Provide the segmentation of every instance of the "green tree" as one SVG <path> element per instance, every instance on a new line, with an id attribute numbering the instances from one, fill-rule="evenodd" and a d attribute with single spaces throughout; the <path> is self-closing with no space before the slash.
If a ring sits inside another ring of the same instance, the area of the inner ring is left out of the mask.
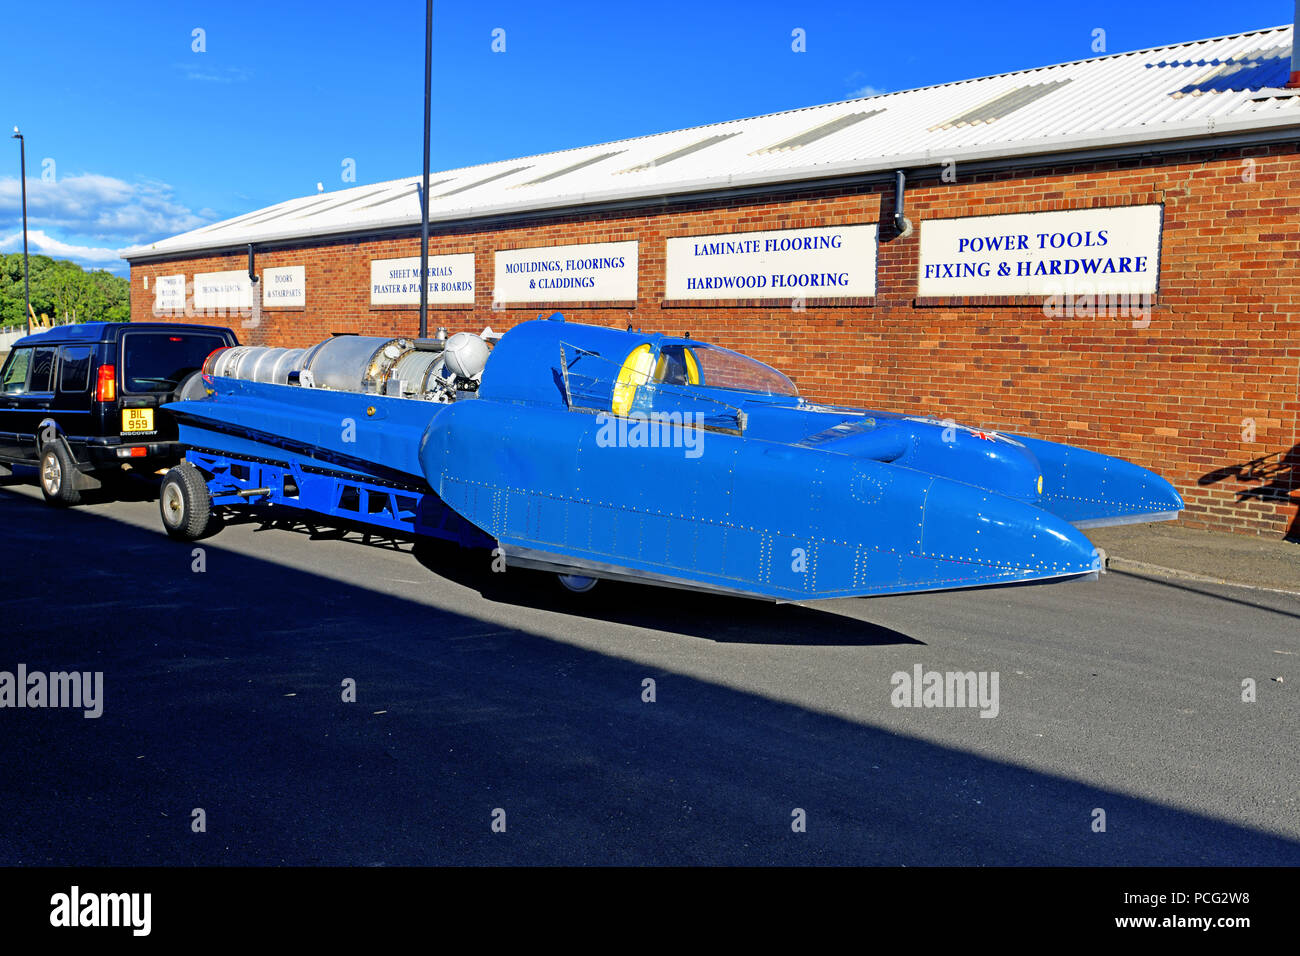
<path id="1" fill-rule="evenodd" d="M 29 259 L 31 304 L 37 316 L 46 314 L 58 322 L 129 321 L 129 281 L 101 269 L 87 272 L 74 262 L 54 259 L 43 255 L 31 255 Z M 0 255 L 0 325 L 11 327 L 25 323 L 22 253 Z"/>

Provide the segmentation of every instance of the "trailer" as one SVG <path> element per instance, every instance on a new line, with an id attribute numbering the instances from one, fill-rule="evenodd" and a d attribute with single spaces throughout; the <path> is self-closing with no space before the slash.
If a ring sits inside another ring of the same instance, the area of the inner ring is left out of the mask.
<path id="1" fill-rule="evenodd" d="M 468 547 L 491 547 L 493 541 L 446 507 L 427 486 L 362 479 L 355 475 L 314 468 L 298 463 L 240 456 L 204 448 L 188 449 L 184 460 L 167 473 L 160 488 L 160 509 L 166 533 L 179 540 L 194 541 L 210 536 L 217 528 L 220 510 L 230 508 L 306 513 L 336 522 L 367 525 L 403 536 L 440 538 Z"/>
<path id="2" fill-rule="evenodd" d="M 427 404 L 409 401 L 415 389 L 442 395 L 444 386 L 456 387 L 445 361 L 468 341 L 462 338 L 447 352 L 446 336 L 425 341 L 338 336 L 308 350 L 241 346 L 212 352 L 201 371 L 204 399 L 173 405 L 186 449 L 183 460 L 164 476 L 160 489 L 160 511 L 165 532 L 177 540 L 197 541 L 220 529 L 220 512 L 229 509 L 303 515 L 340 524 L 366 526 L 401 536 L 438 538 L 468 547 L 491 547 L 492 540 L 441 502 L 408 456 L 392 455 L 394 448 L 415 447 L 431 410 Z M 323 419 L 339 421 L 341 442 L 305 441 L 292 435 L 310 431 L 313 409 L 318 432 Z M 374 437 L 380 422 L 385 442 L 356 441 L 357 432 Z M 417 366 L 423 375 L 418 383 L 400 376 Z M 226 414 L 204 414 L 193 406 L 206 403 Z M 302 399 L 303 414 L 294 416 L 292 399 Z M 315 388 L 316 377 L 337 386 Z M 473 374 L 462 377 L 463 387 L 476 382 Z M 361 445 L 350 455 L 337 446 Z M 359 373 L 345 380 L 344 365 Z M 431 372 L 439 380 L 436 386 L 428 384 Z M 484 345 L 495 338 L 488 329 Z"/>

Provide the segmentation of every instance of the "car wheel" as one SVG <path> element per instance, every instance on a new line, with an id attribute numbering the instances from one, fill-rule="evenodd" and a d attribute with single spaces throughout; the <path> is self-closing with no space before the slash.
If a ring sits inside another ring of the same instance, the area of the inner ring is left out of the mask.
<path id="1" fill-rule="evenodd" d="M 76 481 L 78 470 L 71 456 L 61 441 L 56 441 L 46 446 L 41 455 L 39 471 L 39 479 L 42 491 L 47 502 L 56 506 L 71 506 L 79 503 L 82 497 L 76 487 Z"/>
<path id="2" fill-rule="evenodd" d="M 206 534 L 212 521 L 211 497 L 205 479 L 195 466 L 187 462 L 183 462 L 168 471 L 161 484 L 159 498 L 161 518 L 167 534 L 174 539 L 188 541 L 198 540 Z"/>
<path id="3" fill-rule="evenodd" d="M 560 584 L 569 591 L 575 593 L 586 593 L 590 591 L 596 586 L 598 579 L 594 577 L 571 574 L 557 574 Z"/>

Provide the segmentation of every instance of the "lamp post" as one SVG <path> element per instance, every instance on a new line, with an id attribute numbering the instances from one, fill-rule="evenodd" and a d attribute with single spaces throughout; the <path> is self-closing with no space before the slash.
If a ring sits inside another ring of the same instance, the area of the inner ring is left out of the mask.
<path id="1" fill-rule="evenodd" d="M 429 190 L 430 142 L 431 57 L 432 17 L 432 0 L 427 0 L 426 9 L 424 96 L 424 139 L 423 162 L 423 184 L 421 194 L 421 217 L 420 290 L 419 337 L 427 337 L 428 285 Z"/>
<path id="2" fill-rule="evenodd" d="M 30 301 L 28 255 L 27 214 L 25 179 L 25 140 L 16 125 L 12 138 L 18 139 L 20 143 L 20 175 L 22 202 L 24 281 L 25 303 L 24 319 L 26 323 L 26 333 L 31 334 L 30 323 L 31 314 Z"/>

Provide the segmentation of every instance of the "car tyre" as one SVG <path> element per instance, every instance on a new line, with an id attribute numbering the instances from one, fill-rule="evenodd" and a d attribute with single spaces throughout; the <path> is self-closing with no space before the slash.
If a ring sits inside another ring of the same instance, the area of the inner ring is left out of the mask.
<path id="1" fill-rule="evenodd" d="M 207 484 L 200 471 L 188 462 L 183 462 L 168 471 L 161 484 L 159 494 L 160 515 L 167 534 L 176 540 L 193 541 L 202 538 L 208 531 L 213 519 L 211 499 Z"/>
<path id="2" fill-rule="evenodd" d="M 40 485 L 46 501 L 52 505 L 62 507 L 78 505 L 82 497 L 76 486 L 78 470 L 75 462 L 62 441 L 54 441 L 46 446 L 42 451 L 38 476 Z"/>
<path id="3" fill-rule="evenodd" d="M 565 574 L 559 573 L 557 577 L 560 583 L 567 591 L 577 594 L 585 594 L 591 591 L 598 584 L 598 579 L 594 577 L 572 574 Z"/>

